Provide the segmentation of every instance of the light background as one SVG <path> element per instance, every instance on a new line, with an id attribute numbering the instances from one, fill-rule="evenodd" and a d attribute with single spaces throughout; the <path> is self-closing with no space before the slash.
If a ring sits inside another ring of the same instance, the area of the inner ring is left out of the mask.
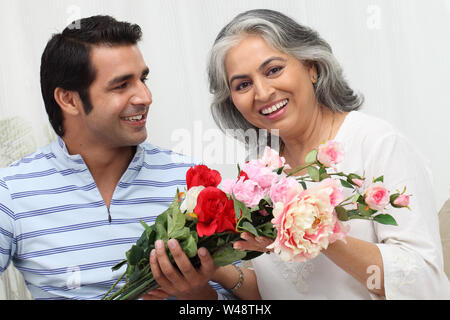
<path id="1" fill-rule="evenodd" d="M 140 46 L 150 70 L 149 86 L 154 96 L 148 123 L 149 139 L 153 144 L 187 153 L 230 176 L 235 176 L 236 168 L 229 160 L 230 150 L 222 136 L 217 136 L 209 110 L 211 98 L 207 84 L 206 63 L 209 50 L 219 30 L 236 14 L 252 8 L 268 8 L 278 10 L 315 29 L 330 43 L 352 87 L 365 95 L 366 101 L 362 110 L 387 120 L 402 131 L 428 159 L 434 178 L 436 203 L 439 209 L 450 194 L 450 98 L 449 92 L 450 56 L 450 0 L 339 0 L 239 0 L 135 0 L 131 1 L 115 0 L 77 1 L 73 0 L 0 0 L 0 165 L 4 165 L 14 157 L 47 143 L 52 137 L 40 92 L 39 75 L 40 58 L 45 45 L 52 33 L 59 32 L 74 19 L 97 14 L 109 14 L 118 19 L 137 23 L 143 28 L 144 38 Z M 213 148 L 222 148 L 223 156 L 207 157 Z M 7 131 L 3 128 L 12 127 L 16 129 Z"/>

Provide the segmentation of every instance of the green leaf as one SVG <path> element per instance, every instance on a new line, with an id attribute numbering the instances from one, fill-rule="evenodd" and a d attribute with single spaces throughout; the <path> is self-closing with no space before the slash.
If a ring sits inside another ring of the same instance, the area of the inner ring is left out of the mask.
<path id="1" fill-rule="evenodd" d="M 366 204 L 364 204 L 358 203 L 358 211 L 362 214 L 360 215 L 366 216 L 370 216 L 376 212 L 378 211 L 370 209 Z"/>
<path id="2" fill-rule="evenodd" d="M 188 227 L 183 227 L 181 230 L 177 230 L 171 233 L 173 234 L 169 235 L 170 238 L 181 240 L 185 240 L 189 238 L 191 235 L 190 230 Z"/>
<path id="3" fill-rule="evenodd" d="M 340 179 L 340 181 L 343 187 L 354 189 L 353 185 L 346 181 L 347 180 Z"/>
<path id="4" fill-rule="evenodd" d="M 197 242 L 193 236 L 191 234 L 187 239 L 181 242 L 180 244 L 183 250 L 189 258 L 191 258 L 197 255 Z"/>
<path id="5" fill-rule="evenodd" d="M 127 260 L 123 260 L 112 267 L 112 271 L 115 271 L 119 269 L 128 262 Z"/>
<path id="6" fill-rule="evenodd" d="M 235 250 L 231 247 L 225 247 L 217 251 L 212 255 L 214 262 L 216 266 L 225 266 L 230 264 L 245 257 L 246 256 L 246 252 L 245 251 Z"/>
<path id="7" fill-rule="evenodd" d="M 177 205 L 172 208 L 172 212 L 168 214 L 167 219 L 167 230 L 169 238 L 173 238 L 173 233 L 180 230 L 185 226 L 185 222 L 186 222 L 185 216 L 179 209 L 178 205 Z"/>
<path id="8" fill-rule="evenodd" d="M 241 227 L 241 230 L 247 231 L 251 233 L 256 236 L 258 236 L 258 232 L 255 228 L 250 222 L 246 221 L 244 221 Z"/>
<path id="9" fill-rule="evenodd" d="M 302 186 L 304 190 L 307 190 L 307 186 L 305 182 L 301 180 L 297 180 Z"/>
<path id="10" fill-rule="evenodd" d="M 330 178 L 330 176 L 326 171 L 324 167 L 321 167 L 320 171 L 319 169 L 319 179 L 320 181 L 324 180 L 328 178 Z"/>
<path id="11" fill-rule="evenodd" d="M 320 180 L 320 176 L 319 169 L 318 169 L 315 167 L 311 166 L 307 168 L 307 171 L 312 180 L 313 180 L 317 182 Z"/>
<path id="12" fill-rule="evenodd" d="M 139 261 L 144 255 L 144 249 L 138 246 L 134 245 L 133 245 L 127 254 L 128 263 L 132 265 L 137 265 L 137 264 Z"/>
<path id="13" fill-rule="evenodd" d="M 340 206 L 336 206 L 335 209 L 339 220 L 344 221 L 348 221 L 349 219 L 347 212 L 347 211 L 344 207 Z"/>
<path id="14" fill-rule="evenodd" d="M 373 180 L 374 184 L 376 182 L 384 182 L 384 176 L 381 176 Z"/>
<path id="15" fill-rule="evenodd" d="M 314 149 L 314 150 L 311 151 L 306 155 L 305 160 L 306 163 L 312 163 L 316 162 L 317 158 L 318 151 Z"/>
<path id="16" fill-rule="evenodd" d="M 379 214 L 373 217 L 374 222 L 375 221 L 382 224 L 391 225 L 397 226 L 398 225 L 394 218 L 391 215 L 387 214 Z"/>

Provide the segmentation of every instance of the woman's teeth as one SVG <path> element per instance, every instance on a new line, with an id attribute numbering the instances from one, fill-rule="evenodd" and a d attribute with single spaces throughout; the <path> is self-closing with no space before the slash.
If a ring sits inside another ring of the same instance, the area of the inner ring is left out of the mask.
<path id="1" fill-rule="evenodd" d="M 136 115 L 138 116 L 127 117 L 123 118 L 124 120 L 129 121 L 138 121 L 142 119 L 143 117 L 143 115 Z"/>
<path id="2" fill-rule="evenodd" d="M 261 111 L 262 114 L 267 115 L 276 111 L 283 107 L 288 103 L 288 99 L 286 99 L 278 103 L 277 104 L 270 107 L 266 108 L 262 110 Z"/>

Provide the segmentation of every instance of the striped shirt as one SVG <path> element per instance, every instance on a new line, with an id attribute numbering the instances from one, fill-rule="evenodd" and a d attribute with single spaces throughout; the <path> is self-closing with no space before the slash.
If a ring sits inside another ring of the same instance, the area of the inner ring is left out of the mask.
<path id="1" fill-rule="evenodd" d="M 125 253 L 138 239 L 144 230 L 139 220 L 152 224 L 158 215 L 166 209 L 174 198 L 177 188 L 184 190 L 186 171 L 196 163 L 187 157 L 144 143 L 137 146 L 136 154 L 116 187 L 108 210 L 88 168 L 80 155 L 70 155 L 62 139 L 59 138 L 51 144 L 39 149 L 34 153 L 0 170 L 0 274 L 6 269 L 11 261 L 22 273 L 28 288 L 35 299 L 100 299 L 124 271 L 126 267 L 114 272 L 110 268 L 125 258 Z"/>

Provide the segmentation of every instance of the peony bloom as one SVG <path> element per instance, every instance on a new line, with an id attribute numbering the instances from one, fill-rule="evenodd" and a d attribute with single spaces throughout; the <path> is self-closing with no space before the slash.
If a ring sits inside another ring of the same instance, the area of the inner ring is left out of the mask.
<path id="1" fill-rule="evenodd" d="M 270 189 L 269 196 L 273 203 L 280 202 L 286 203 L 291 201 L 294 197 L 302 191 L 302 187 L 301 186 L 294 177 L 282 177 L 279 181 L 275 181 Z"/>
<path id="2" fill-rule="evenodd" d="M 237 200 L 241 201 L 248 207 L 252 207 L 256 206 L 265 195 L 266 194 L 265 190 L 260 187 L 257 183 L 249 179 L 246 179 L 242 177 L 234 184 L 232 191 Z"/>
<path id="3" fill-rule="evenodd" d="M 379 181 L 379 182 L 374 183 L 368 187 L 365 191 L 364 195 L 364 199 L 369 208 L 375 210 L 383 210 L 390 201 L 389 192 L 385 187 L 383 183 Z"/>
<path id="4" fill-rule="evenodd" d="M 342 185 L 339 181 L 339 180 L 329 178 L 322 181 L 321 181 L 319 185 L 324 188 L 329 188 L 330 202 L 333 207 L 337 206 L 340 203 L 344 200 L 344 195 L 342 189 Z"/>
<path id="5" fill-rule="evenodd" d="M 344 239 L 347 231 L 339 222 L 334 211 L 334 207 L 331 203 L 330 197 L 333 192 L 333 188 L 326 184 L 320 184 L 309 189 L 303 191 L 295 197 L 289 202 L 284 203 L 280 202 L 275 203 L 273 212 L 274 218 L 271 222 L 277 227 L 277 239 L 267 248 L 274 249 L 275 253 L 279 254 L 281 259 L 285 261 L 304 261 L 316 257 L 322 249 L 326 249 L 330 243 L 339 239 Z"/>
<path id="6" fill-rule="evenodd" d="M 277 152 L 269 147 L 265 147 L 264 153 L 263 156 L 260 161 L 264 166 L 268 167 L 273 170 L 277 169 L 284 166 L 289 170 L 290 166 L 285 164 L 285 158 L 279 156 L 278 152 Z"/>
<path id="7" fill-rule="evenodd" d="M 327 167 L 334 167 L 338 163 L 342 161 L 344 157 L 343 148 L 341 144 L 336 141 L 330 140 L 319 146 L 318 151 L 317 160 L 322 164 Z"/>
<path id="8" fill-rule="evenodd" d="M 250 180 L 255 182 L 262 188 L 266 191 L 268 191 L 274 181 L 278 179 L 278 175 L 275 171 L 274 173 L 272 168 L 268 167 L 262 162 L 253 160 L 246 163 L 241 166 L 241 169 L 246 173 L 246 177 Z"/>

